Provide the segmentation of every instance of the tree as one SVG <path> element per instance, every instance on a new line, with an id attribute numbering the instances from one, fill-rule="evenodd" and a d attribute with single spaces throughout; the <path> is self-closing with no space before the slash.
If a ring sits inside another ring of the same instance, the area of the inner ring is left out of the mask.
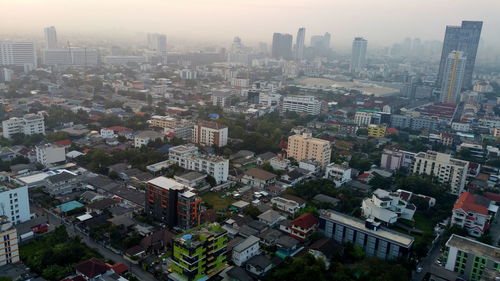
<path id="1" fill-rule="evenodd" d="M 253 219 L 257 219 L 260 214 L 261 214 L 260 210 L 256 207 L 252 205 L 251 205 L 242 210 L 245 215 L 251 216 Z"/>

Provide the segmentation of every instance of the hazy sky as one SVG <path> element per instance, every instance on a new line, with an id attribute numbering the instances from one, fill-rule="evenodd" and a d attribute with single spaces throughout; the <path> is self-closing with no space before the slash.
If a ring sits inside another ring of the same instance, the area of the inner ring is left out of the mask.
<path id="1" fill-rule="evenodd" d="M 363 36 L 373 44 L 389 44 L 399 41 L 408 36 L 419 37 L 424 40 L 442 39 L 446 25 L 459 25 L 461 20 L 484 20 L 482 40 L 488 45 L 500 45 L 500 0 L 0 0 L 0 34 L 42 34 L 41 29 L 46 26 L 55 25 L 60 35 L 73 33 L 92 34 L 127 35 L 132 36 L 138 32 L 161 32 L 173 37 L 230 42 L 235 35 L 239 35 L 244 42 L 271 41 L 273 31 L 292 33 L 295 37 L 298 27 L 302 26 L 306 27 L 306 44 L 312 34 L 322 34 L 327 31 L 333 35 L 332 45 L 348 46 L 354 36 Z"/>

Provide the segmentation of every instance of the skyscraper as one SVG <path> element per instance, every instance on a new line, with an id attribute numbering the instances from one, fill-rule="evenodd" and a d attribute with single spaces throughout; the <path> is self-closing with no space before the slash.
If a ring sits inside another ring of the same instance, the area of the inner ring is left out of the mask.
<path id="1" fill-rule="evenodd" d="M 167 40 L 166 35 L 162 34 L 152 33 L 154 34 L 149 33 L 151 34 L 147 34 L 148 46 L 149 49 L 154 52 L 154 54 L 162 59 L 163 63 L 166 63 L 167 55 Z"/>
<path id="2" fill-rule="evenodd" d="M 466 67 L 467 59 L 464 55 L 464 53 L 459 51 L 452 51 L 447 57 L 443 71 L 444 71 L 442 80 L 440 101 L 445 102 L 456 103 L 459 97 L 463 84 L 465 76 Z"/>
<path id="3" fill-rule="evenodd" d="M 360 71 L 365 67 L 366 63 L 367 40 L 361 37 L 356 37 L 353 42 L 352 47 L 352 53 L 351 64 L 350 69 L 352 73 L 356 73 Z"/>
<path id="4" fill-rule="evenodd" d="M 305 28 L 302 27 L 301 29 L 300 27 L 297 33 L 296 44 L 296 50 L 295 56 L 297 60 L 302 60 L 304 56 L 305 32 Z"/>
<path id="5" fill-rule="evenodd" d="M 54 26 L 52 26 L 44 28 L 45 46 L 48 50 L 49 49 L 57 48 L 57 35 L 56 30 Z"/>
<path id="6" fill-rule="evenodd" d="M 30 42 L 22 42 L 0 41 L 0 65 L 11 66 L 15 66 L 21 69 L 25 72 L 31 71 L 37 67 L 37 59 L 35 47 L 34 43 Z"/>
<path id="7" fill-rule="evenodd" d="M 327 32 L 326 32 L 323 37 L 323 46 L 325 49 L 329 49 L 330 48 L 331 40 L 331 34 Z"/>
<path id="8" fill-rule="evenodd" d="M 273 34 L 272 51 L 272 57 L 277 58 L 275 59 L 280 59 L 282 58 L 288 60 L 292 58 L 292 43 L 293 37 L 291 34 L 275 33 Z"/>
<path id="9" fill-rule="evenodd" d="M 465 69 L 464 80 L 462 86 L 465 89 L 472 89 L 472 78 L 480 36 L 482 28 L 482 21 L 462 21 L 461 26 L 447 26 L 446 29 L 442 50 L 440 63 L 437 81 L 437 85 L 442 85 L 443 78 L 444 78 L 446 62 L 450 53 L 455 50 L 462 52 L 467 59 Z"/>

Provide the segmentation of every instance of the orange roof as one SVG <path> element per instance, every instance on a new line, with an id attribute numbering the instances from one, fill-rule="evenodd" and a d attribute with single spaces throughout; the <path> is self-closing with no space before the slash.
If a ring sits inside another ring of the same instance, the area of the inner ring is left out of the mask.
<path id="1" fill-rule="evenodd" d="M 304 229 L 308 229 L 314 226 L 319 223 L 319 222 L 318 218 L 314 217 L 311 213 L 307 213 L 303 214 L 292 221 L 292 225 L 297 226 L 298 226 Z"/>
<path id="2" fill-rule="evenodd" d="M 393 128 L 387 128 L 386 133 L 389 134 L 399 134 L 399 131 L 397 129 Z"/>
<path id="3" fill-rule="evenodd" d="M 471 211 L 479 214 L 488 215 L 488 208 L 490 200 L 487 198 L 479 195 L 475 195 L 469 192 L 465 192 L 460 195 L 458 200 L 454 204 L 453 210 L 461 209 L 467 212 Z"/>
<path id="4" fill-rule="evenodd" d="M 70 139 L 63 139 L 65 140 L 60 140 L 53 143 L 60 146 L 68 146 L 72 144 L 70 143 L 72 143 Z"/>

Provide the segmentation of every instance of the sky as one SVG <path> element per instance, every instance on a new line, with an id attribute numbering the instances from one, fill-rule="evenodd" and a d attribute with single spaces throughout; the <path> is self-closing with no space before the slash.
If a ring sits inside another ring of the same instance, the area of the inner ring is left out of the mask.
<path id="1" fill-rule="evenodd" d="M 22 35 L 26 34 L 42 36 L 42 27 L 55 25 L 59 34 L 91 34 L 108 37 L 119 36 L 137 36 L 142 32 L 156 32 L 165 33 L 168 37 L 204 41 L 217 41 L 230 43 L 234 36 L 240 36 L 244 43 L 262 41 L 270 43 L 273 32 L 291 33 L 295 37 L 298 27 L 306 27 L 306 44 L 312 35 L 328 32 L 332 33 L 332 45 L 349 46 L 354 36 L 363 36 L 373 45 L 388 45 L 400 41 L 406 37 L 418 37 L 424 40 L 443 40 L 445 25 L 459 25 L 462 20 L 484 20 L 482 39 L 486 45 L 500 46 L 500 0 L 0 0 L 0 35 Z"/>

